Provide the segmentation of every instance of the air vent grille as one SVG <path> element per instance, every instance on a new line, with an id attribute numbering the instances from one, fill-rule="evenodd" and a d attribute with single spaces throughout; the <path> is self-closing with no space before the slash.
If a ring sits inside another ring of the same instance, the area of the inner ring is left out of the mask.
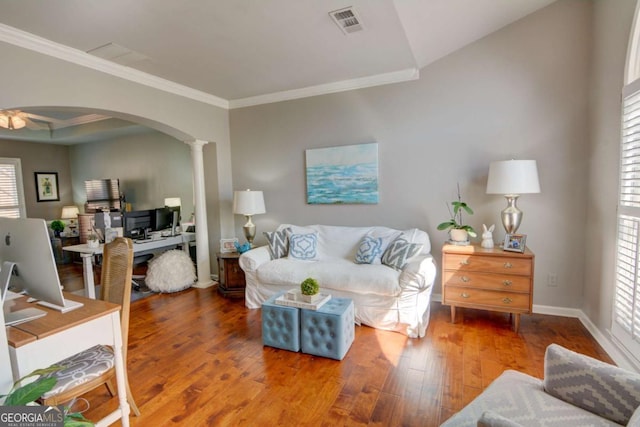
<path id="1" fill-rule="evenodd" d="M 357 13 L 353 7 L 349 7 L 329 12 L 329 14 L 339 28 L 346 34 L 362 31 L 364 28 L 360 19 Z"/>

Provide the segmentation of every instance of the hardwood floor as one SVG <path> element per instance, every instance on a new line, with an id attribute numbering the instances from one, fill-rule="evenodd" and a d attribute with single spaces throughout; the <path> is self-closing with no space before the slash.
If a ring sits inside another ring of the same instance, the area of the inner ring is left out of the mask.
<path id="1" fill-rule="evenodd" d="M 246 310 L 243 300 L 222 298 L 211 288 L 188 290 L 173 294 L 155 295 L 132 303 L 129 345 L 128 371 L 131 387 L 142 416 L 129 418 L 132 426 L 186 425 L 190 426 L 231 425 L 265 426 L 286 425 L 333 426 L 437 426 L 455 413 L 476 396 L 505 369 L 514 369 L 542 378 L 544 352 L 547 345 L 554 342 L 599 359 L 612 362 L 577 319 L 540 315 L 522 316 L 519 335 L 510 330 L 508 315 L 477 310 L 459 310 L 457 324 L 451 324 L 449 308 L 433 302 L 430 324 L 425 339 L 409 339 L 399 334 L 357 326 L 355 341 L 343 361 L 338 361 L 261 346 L 261 310 Z M 106 388 L 100 388 L 84 396 L 91 403 L 86 418 L 96 420 L 115 408 L 117 401 L 109 396 Z M 72 266 L 59 269 L 64 282 L 75 284 L 80 268 Z"/>

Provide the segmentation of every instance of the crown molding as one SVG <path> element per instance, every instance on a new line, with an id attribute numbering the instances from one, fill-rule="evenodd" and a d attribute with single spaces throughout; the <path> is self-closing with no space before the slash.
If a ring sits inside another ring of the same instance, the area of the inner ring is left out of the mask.
<path id="1" fill-rule="evenodd" d="M 4 24 L 0 23 L 0 41 L 53 57 L 156 89 L 194 100 L 225 109 L 240 108 L 328 94 L 408 81 L 419 79 L 419 68 L 412 68 L 354 79 L 340 81 L 297 89 L 232 100 L 227 100 L 205 92 L 195 89 L 125 66 L 95 56 Z"/>
<path id="2" fill-rule="evenodd" d="M 7 25 L 0 23 L 0 41 L 34 51 L 121 78 L 150 87 L 225 109 L 229 109 L 229 101 L 225 99 L 140 71 L 103 59 L 71 47 L 57 43 Z"/>
<path id="3" fill-rule="evenodd" d="M 408 81 L 419 79 L 419 69 L 415 68 L 411 68 L 402 70 L 359 78 L 335 82 L 291 90 L 256 96 L 238 99 L 230 100 L 229 105 L 230 109 L 240 108 L 284 101 L 353 90 Z"/>

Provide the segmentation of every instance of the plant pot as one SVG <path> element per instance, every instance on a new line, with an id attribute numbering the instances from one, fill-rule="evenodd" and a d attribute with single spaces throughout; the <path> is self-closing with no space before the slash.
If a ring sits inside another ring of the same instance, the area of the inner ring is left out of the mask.
<path id="1" fill-rule="evenodd" d="M 95 249 L 99 247 L 99 241 L 96 239 L 92 240 L 87 240 L 87 243 L 86 241 L 88 248 L 90 248 Z"/>
<path id="2" fill-rule="evenodd" d="M 309 303 L 313 303 L 320 299 L 321 295 L 320 293 L 313 295 L 309 295 L 301 294 L 301 297 L 303 301 Z"/>
<path id="3" fill-rule="evenodd" d="M 466 242 L 470 239 L 468 239 L 468 234 L 467 230 L 461 229 L 451 229 L 449 232 L 450 238 L 452 241 L 459 242 Z"/>

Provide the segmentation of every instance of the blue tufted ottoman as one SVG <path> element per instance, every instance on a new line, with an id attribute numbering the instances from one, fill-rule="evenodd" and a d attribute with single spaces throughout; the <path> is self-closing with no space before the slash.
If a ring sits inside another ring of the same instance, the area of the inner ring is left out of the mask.
<path id="1" fill-rule="evenodd" d="M 262 304 L 262 335 L 263 345 L 279 348 L 296 352 L 300 351 L 300 310 L 297 308 L 279 305 L 274 302 L 276 298 L 283 293 L 279 293 L 269 299 Z"/>
<path id="2" fill-rule="evenodd" d="M 342 360 L 353 342 L 355 333 L 354 321 L 354 309 L 353 300 L 346 298 L 333 298 L 316 311 L 301 309 L 301 315 L 300 334 L 302 351 L 305 353 Z"/>

